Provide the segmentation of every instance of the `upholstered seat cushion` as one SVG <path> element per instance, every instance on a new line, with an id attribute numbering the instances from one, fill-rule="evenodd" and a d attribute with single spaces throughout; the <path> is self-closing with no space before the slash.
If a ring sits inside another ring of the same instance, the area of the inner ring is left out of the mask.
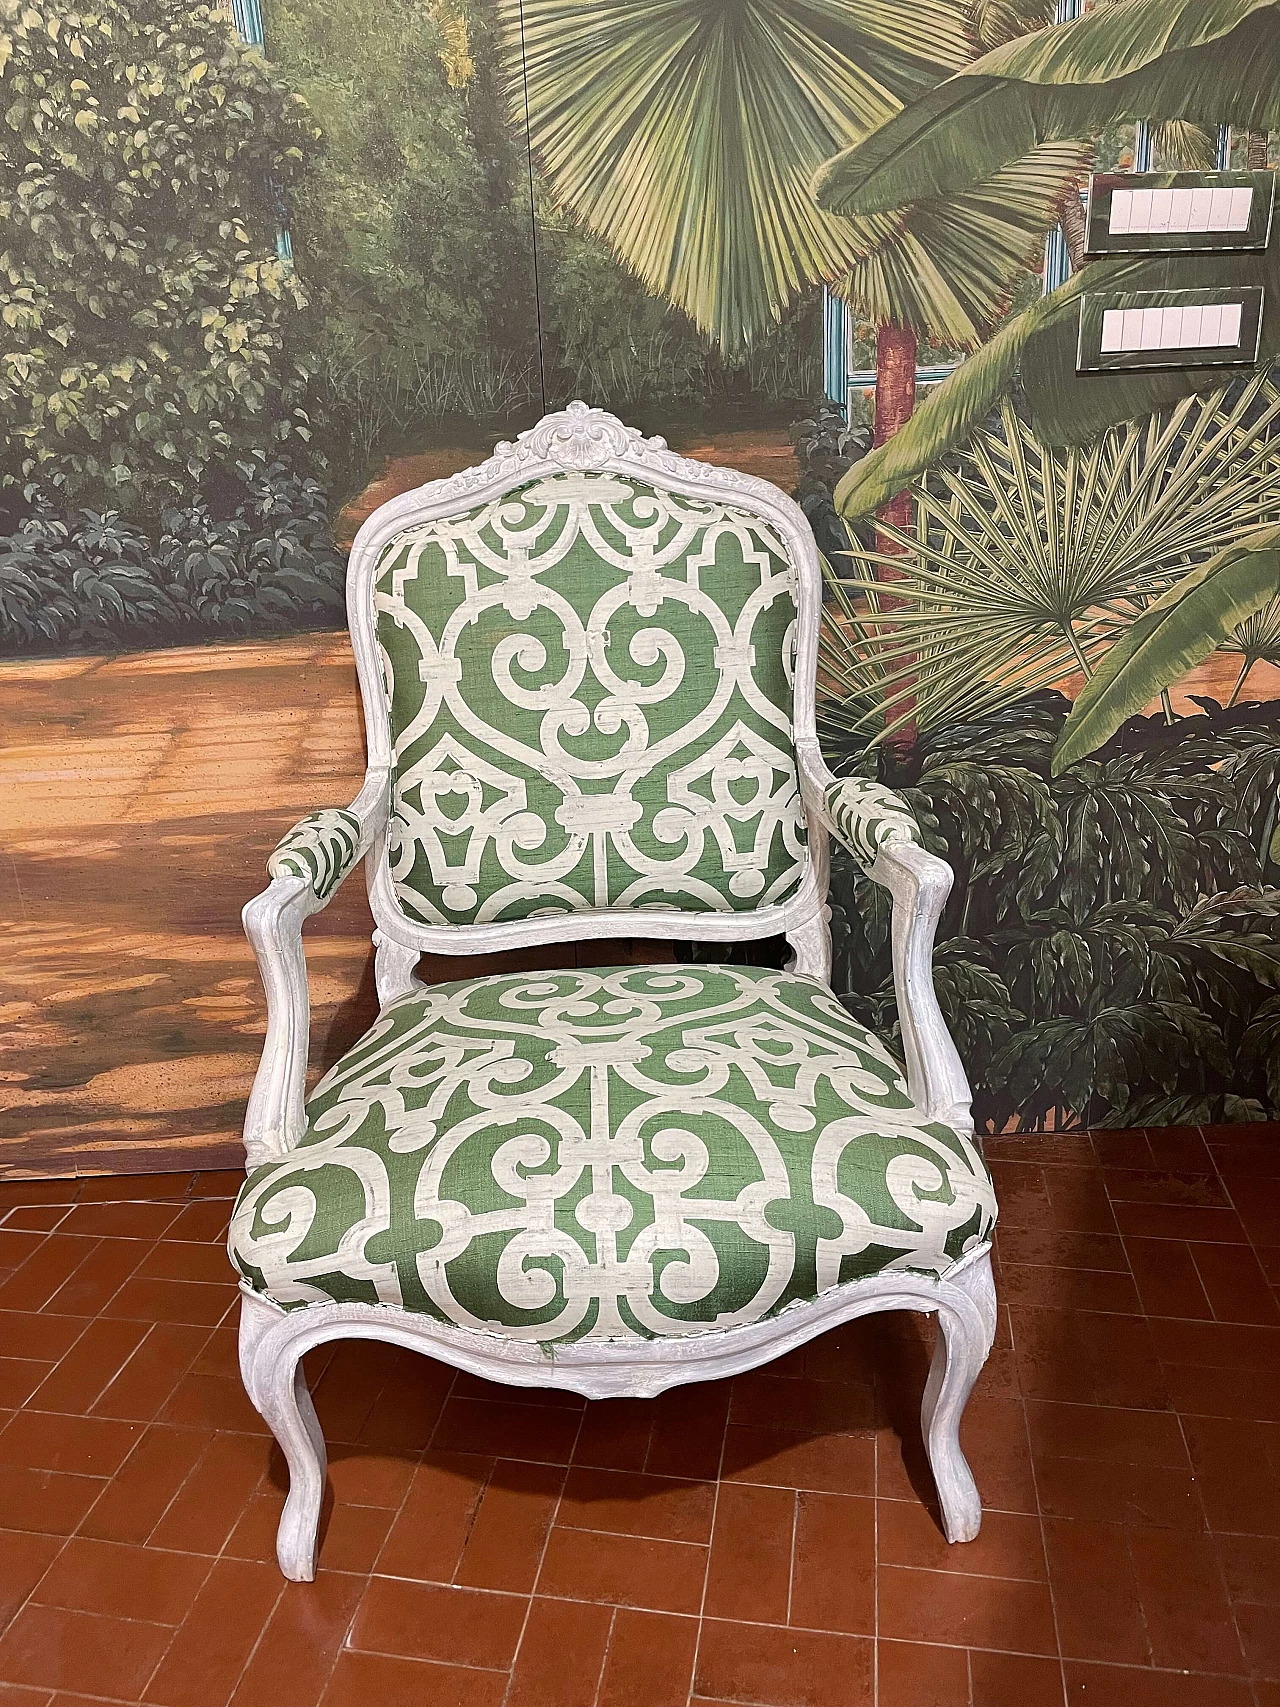
<path id="1" fill-rule="evenodd" d="M 755 968 L 699 964 L 515 974 L 467 980 L 415 992 L 390 1003 L 371 1030 L 323 1079 L 307 1104 L 307 1131 L 298 1150 L 249 1174 L 232 1221 L 230 1253 L 250 1285 L 289 1308 L 341 1299 L 400 1305 L 447 1321 L 540 1342 L 664 1337 L 751 1322 L 850 1279 L 898 1268 L 941 1274 L 990 1232 L 996 1209 L 990 1180 L 972 1140 L 943 1125 L 921 1121 L 891 1054 L 816 979 Z"/>

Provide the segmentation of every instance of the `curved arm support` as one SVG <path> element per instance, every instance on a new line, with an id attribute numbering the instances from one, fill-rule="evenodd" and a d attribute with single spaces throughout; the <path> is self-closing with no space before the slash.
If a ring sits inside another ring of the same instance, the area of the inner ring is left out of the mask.
<path id="1" fill-rule="evenodd" d="M 971 1090 L 958 1054 L 937 1001 L 932 972 L 932 955 L 937 924 L 954 878 L 949 864 L 911 841 L 894 839 L 881 847 L 868 872 L 873 880 L 889 890 L 893 898 L 892 953 L 895 986 L 910 1096 L 927 1117 L 972 1134 Z"/>
<path id="2" fill-rule="evenodd" d="M 936 927 L 954 878 L 949 864 L 920 845 L 918 829 L 906 803 L 882 785 L 860 779 L 839 779 L 828 769 L 816 739 L 797 742 L 802 793 L 809 812 L 847 847 L 871 878 L 893 896 L 892 947 L 894 978 L 910 1096 L 925 1116 L 972 1133 L 972 1094 L 958 1054 L 937 1001 L 931 968 Z"/>
<path id="3" fill-rule="evenodd" d="M 304 1101 L 310 1018 L 307 976 L 301 933 L 303 919 L 323 906 L 304 877 L 294 875 L 274 878 L 269 887 L 246 905 L 241 918 L 254 951 L 267 999 L 268 1020 L 263 1052 L 249 1097 L 243 1135 L 248 1169 L 285 1156 L 300 1140 L 305 1126 Z"/>
<path id="4" fill-rule="evenodd" d="M 254 951 L 266 994 L 268 1021 L 263 1053 L 249 1097 L 243 1135 L 248 1169 L 284 1156 L 297 1145 L 305 1129 L 304 1103 L 310 1015 L 306 968 L 301 933 L 304 919 L 323 908 L 346 875 L 385 832 L 389 801 L 389 781 L 386 769 L 369 769 L 361 791 L 346 813 L 356 825 L 350 857 L 328 873 L 332 880 L 317 884 L 313 875 L 285 866 L 242 911 L 243 924 Z"/>

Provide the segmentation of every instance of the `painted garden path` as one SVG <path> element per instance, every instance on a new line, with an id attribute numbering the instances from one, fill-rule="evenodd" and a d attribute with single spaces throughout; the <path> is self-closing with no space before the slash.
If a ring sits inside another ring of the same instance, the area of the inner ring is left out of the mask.
<path id="1" fill-rule="evenodd" d="M 345 633 L 119 657 L 0 664 L 0 1119 L 0 1174 L 158 1170 L 240 1164 L 239 1125 L 265 1027 L 265 1008 L 238 912 L 265 881 L 265 859 L 282 832 L 308 810 L 350 801 L 363 775 L 363 736 L 352 656 Z M 353 1042 L 375 1017 L 369 919 L 363 884 L 356 880 L 308 925 L 313 1077 Z M 574 949 L 554 949 L 465 962 L 426 956 L 422 976 L 438 981 L 495 968 L 576 963 Z M 637 943 L 586 946 L 590 960 L 668 958 L 666 948 Z"/>
<path id="2" fill-rule="evenodd" d="M 269 644 L 187 649 L 111 659 L 80 659 L 0 665 L 0 793 L 5 800 L 0 888 L 4 935 L 0 976 L 0 1173 L 39 1168 L 75 1153 L 82 1170 L 113 1167 L 132 1148 L 154 1152 L 154 1167 L 181 1167 L 223 1149 L 229 1162 L 264 1025 L 256 973 L 239 925 L 238 910 L 260 884 L 264 860 L 279 833 L 307 809 L 350 799 L 363 767 L 353 664 L 344 634 Z M 367 924 L 356 924 L 363 896 L 353 889 L 316 923 L 316 1040 L 353 1034 L 368 1003 L 354 1000 L 366 958 Z"/>
<path id="3" fill-rule="evenodd" d="M 240 908 L 265 880 L 264 861 L 280 834 L 304 812 L 352 799 L 363 771 L 363 739 L 353 661 L 345 633 L 112 657 L 0 663 L 0 1145 L 0 1173 L 183 1167 L 240 1160 L 238 1132 L 266 1021 L 256 971 L 239 923 Z M 335 1060 L 374 1017 L 369 920 L 362 885 L 354 882 L 308 925 L 313 1011 L 312 1061 Z M 398 492 L 480 460 L 475 449 L 433 451 L 394 461 L 342 518 L 339 534 L 349 540 L 364 515 Z M 743 433 L 681 447 L 708 460 L 733 463 L 794 486 L 796 466 L 784 434 Z M 424 976 L 458 975 L 453 962 L 441 961 Z M 573 950 L 553 950 L 541 958 L 572 964 Z"/>

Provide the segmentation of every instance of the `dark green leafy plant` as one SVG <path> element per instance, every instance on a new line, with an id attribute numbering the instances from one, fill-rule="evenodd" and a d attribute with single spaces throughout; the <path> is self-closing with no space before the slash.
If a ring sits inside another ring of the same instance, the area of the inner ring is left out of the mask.
<path id="1" fill-rule="evenodd" d="M 50 565 L 56 576 L 55 608 L 75 611 L 71 622 L 78 639 L 87 646 L 112 644 L 118 636 L 140 635 L 175 620 L 178 612 L 167 590 L 157 580 L 150 562 L 151 540 L 115 512 L 83 511 L 77 519 L 74 535 L 65 519 L 35 515 L 22 531 L 30 549 Z"/>
<path id="2" fill-rule="evenodd" d="M 0 0 L 0 428 L 8 441 L 0 454 L 0 485 L 36 484 L 68 504 L 154 516 L 165 503 L 183 499 L 212 466 L 293 440 L 301 450 L 310 430 L 302 399 L 308 372 L 301 345 L 305 301 L 297 275 L 276 253 L 277 198 L 298 181 L 318 135 L 305 106 L 236 35 L 228 13 L 181 0 L 103 0 L 83 10 L 71 0 Z M 103 586 L 104 611 L 115 602 Z"/>
<path id="3" fill-rule="evenodd" d="M 0 655 L 109 650 L 331 626 L 341 623 L 344 564 L 331 539 L 325 493 L 316 480 L 260 456 L 242 461 L 223 490 L 218 514 L 203 497 L 165 511 L 155 537 L 115 512 L 78 511 L 67 517 L 40 506 L 24 518 L 14 533 L 0 537 Z"/>
<path id="4" fill-rule="evenodd" d="M 247 492 L 230 517 L 217 519 L 203 501 L 165 512 L 158 559 L 184 618 L 208 635 L 235 635 L 338 624 L 342 619 L 343 560 L 331 543 L 323 491 L 315 480 L 297 475 L 280 463 L 268 467 L 248 463 L 237 466 Z"/>
<path id="5" fill-rule="evenodd" d="M 1275 1049 L 1280 1026 L 1280 849 L 1275 833 L 1280 767 L 1280 707 L 1202 703 L 1204 714 L 1174 720 L 1132 718 L 1099 753 L 1053 777 L 1049 761 L 1070 702 L 1047 690 L 969 722 L 947 725 L 920 737 L 903 775 L 888 774 L 892 756 L 869 757 L 836 726 L 823 731 L 824 749 L 836 769 L 880 768 L 911 800 L 933 849 L 951 861 L 957 878 L 939 933 L 936 972 L 939 996 L 973 1080 L 979 1122 L 991 1129 L 1176 1123 L 1260 1118 L 1280 1114 Z M 849 859 L 838 855 L 832 865 L 837 988 L 860 1018 L 882 1029 L 893 1022 L 887 914 L 882 895 Z"/>
<path id="6" fill-rule="evenodd" d="M 800 474 L 799 482 L 792 494 L 812 528 L 820 551 L 828 559 L 848 551 L 849 532 L 834 508 L 832 493 L 843 474 L 870 449 L 872 433 L 866 425 L 846 423 L 842 407 L 825 397 L 815 401 L 811 414 L 792 423 L 789 432 Z M 862 543 L 869 547 L 871 540 L 869 531 Z"/>

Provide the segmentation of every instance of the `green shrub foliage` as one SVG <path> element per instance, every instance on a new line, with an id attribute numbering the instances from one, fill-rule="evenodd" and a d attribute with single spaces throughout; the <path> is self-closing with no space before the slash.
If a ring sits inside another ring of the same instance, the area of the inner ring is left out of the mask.
<path id="1" fill-rule="evenodd" d="M 261 456 L 240 462 L 217 510 L 199 495 L 164 510 L 155 537 L 116 511 L 79 510 L 66 515 L 43 503 L 24 516 L 12 534 L 0 537 L 0 655 L 104 651 L 338 626 L 342 622 L 344 561 L 333 545 L 324 490 L 315 479 Z"/>
<path id="2" fill-rule="evenodd" d="M 302 404 L 307 371 L 297 348 L 305 300 L 298 278 L 275 250 L 284 197 L 301 176 L 318 133 L 303 102 L 236 38 L 228 13 L 178 0 L 98 0 L 81 10 L 70 0 L 0 0 L 0 432 L 0 482 L 56 495 L 63 505 L 155 515 L 167 504 L 186 501 L 212 466 L 305 441 L 310 428 Z M 143 612 L 121 585 L 124 608 Z"/>
<path id="3" fill-rule="evenodd" d="M 935 975 L 939 998 L 974 1084 L 978 1122 L 1000 1132 L 1014 1119 L 1024 1128 L 1182 1124 L 1280 1117 L 1280 841 L 1276 795 L 1280 782 L 1280 705 L 1203 706 L 1201 716 L 1132 718 L 1101 751 L 1052 778 L 1049 758 L 1070 706 L 1062 694 L 1037 693 L 982 718 L 945 726 L 920 738 L 904 773 L 884 775 L 910 799 L 932 848 L 950 861 L 957 877 L 938 935 Z M 846 855 L 833 859 L 834 986 L 860 1018 L 880 1028 L 894 1023 L 886 898 Z M 824 751 L 838 769 L 842 736 L 835 728 L 823 732 Z M 876 763 L 849 753 L 845 769 Z"/>
<path id="4" fill-rule="evenodd" d="M 356 490 L 383 453 L 421 443 L 422 427 L 448 416 L 505 418 L 509 411 L 538 414 L 536 326 L 527 165 L 518 137 L 508 124 L 489 29 L 466 0 L 271 0 L 266 20 L 271 61 L 305 98 L 324 136 L 317 168 L 293 195 L 291 226 L 298 268 L 317 304 L 321 325 L 316 388 L 329 426 L 323 440 L 341 490 Z"/>

